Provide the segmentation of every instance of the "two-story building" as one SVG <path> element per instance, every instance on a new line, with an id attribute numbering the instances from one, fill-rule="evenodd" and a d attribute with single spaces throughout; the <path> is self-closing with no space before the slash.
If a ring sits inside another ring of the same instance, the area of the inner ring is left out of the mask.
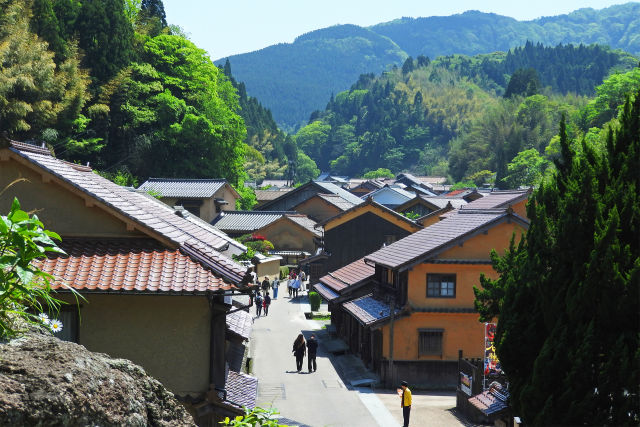
<path id="1" fill-rule="evenodd" d="M 492 248 L 501 253 L 507 248 L 513 235 L 518 238 L 528 229 L 528 221 L 509 207 L 499 209 L 460 209 L 440 221 L 364 257 L 364 262 L 376 268 L 373 289 L 370 294 L 342 303 L 343 312 L 352 316 L 351 326 L 345 333 L 344 339 L 349 341 L 352 349 L 377 372 L 389 387 L 404 379 L 410 379 L 413 384 L 429 387 L 455 387 L 457 383 L 457 361 L 460 350 L 465 357 L 480 358 L 484 353 L 484 329 L 474 308 L 473 286 L 480 286 L 479 278 L 482 273 L 491 278 L 498 277 L 489 259 Z M 353 344 L 354 335 L 358 342 Z"/>

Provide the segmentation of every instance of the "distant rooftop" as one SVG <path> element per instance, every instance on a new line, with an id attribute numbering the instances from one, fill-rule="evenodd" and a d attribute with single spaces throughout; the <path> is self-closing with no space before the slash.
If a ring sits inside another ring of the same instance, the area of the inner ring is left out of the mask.
<path id="1" fill-rule="evenodd" d="M 140 185 L 139 189 L 145 191 L 153 191 L 159 193 L 162 197 L 179 198 L 210 198 L 223 186 L 229 183 L 224 179 L 190 179 L 168 178 L 149 178 L 146 182 Z"/>

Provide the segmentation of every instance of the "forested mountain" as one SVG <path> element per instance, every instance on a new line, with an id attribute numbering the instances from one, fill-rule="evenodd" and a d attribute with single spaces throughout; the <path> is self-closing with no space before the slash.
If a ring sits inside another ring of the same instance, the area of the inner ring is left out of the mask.
<path id="1" fill-rule="evenodd" d="M 352 25 L 340 25 L 302 35 L 291 44 L 280 44 L 268 47 L 257 52 L 229 57 L 235 77 L 246 84 L 248 93 L 257 98 L 272 111 L 277 123 L 285 130 L 293 131 L 305 124 L 309 117 L 309 113 L 325 104 L 331 94 L 344 90 L 361 74 L 371 72 L 378 73 L 385 69 L 388 64 L 401 63 L 408 56 L 390 40 L 367 29 Z M 224 63 L 226 59 L 221 59 L 218 64 Z"/>
<path id="2" fill-rule="evenodd" d="M 573 135 L 586 135 L 597 140 L 596 130 L 589 134 L 590 127 L 601 126 L 617 114 L 616 107 L 625 101 L 623 93 L 640 86 L 640 71 L 637 58 L 596 45 L 584 46 L 562 45 L 552 48 L 528 43 L 509 52 L 471 57 L 458 55 L 437 58 L 431 62 L 426 56 L 409 57 L 402 66 L 378 75 L 364 74 L 349 90 L 332 97 L 324 111 L 313 112 L 310 123 L 296 134 L 297 145 L 315 161 L 321 169 L 340 174 L 360 176 L 367 172 L 386 167 L 395 173 L 407 170 L 420 174 L 449 174 L 454 181 L 471 180 L 470 185 L 478 185 L 490 178 L 505 188 L 525 184 L 534 176 L 523 177 L 521 167 L 530 164 L 541 168 L 553 153 L 554 147 L 551 143 L 562 115 L 566 115 Z M 621 73 L 610 77 L 600 85 L 612 69 Z"/>
<path id="3" fill-rule="evenodd" d="M 270 114 L 231 77 L 230 69 L 219 70 L 204 52 L 183 36 L 181 29 L 168 26 L 162 0 L 107 0 L 83 2 L 72 0 L 0 0 L 0 133 L 14 139 L 48 144 L 58 157 L 74 162 L 89 163 L 97 170 L 121 183 L 131 184 L 149 176 L 205 178 L 226 178 L 234 184 L 241 184 L 244 179 L 284 174 L 290 156 L 296 164 L 301 155 L 291 140 L 278 129 Z"/>
<path id="4" fill-rule="evenodd" d="M 307 119 L 312 111 L 323 107 L 331 95 L 347 89 L 363 73 L 378 73 L 391 64 L 401 65 L 406 57 L 423 55 L 432 58 L 445 55 L 460 54 L 471 55 L 501 51 L 525 45 L 527 41 L 553 46 L 563 43 L 586 44 L 597 43 L 640 55 L 640 3 L 630 3 L 599 10 L 581 9 L 570 14 L 519 22 L 513 18 L 473 11 L 447 17 L 405 18 L 373 26 L 366 29 L 351 25 L 330 27 L 301 36 L 291 44 L 279 44 L 254 52 L 229 57 L 237 79 L 245 83 L 249 94 L 258 98 L 272 112 L 277 123 L 288 131 L 294 130 Z M 224 58 L 215 63 L 224 64 Z"/>

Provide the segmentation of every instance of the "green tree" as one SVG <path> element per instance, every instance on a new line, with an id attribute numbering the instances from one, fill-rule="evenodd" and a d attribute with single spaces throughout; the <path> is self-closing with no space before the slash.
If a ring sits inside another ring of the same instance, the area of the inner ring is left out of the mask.
<path id="1" fill-rule="evenodd" d="M 543 158 L 536 149 L 529 149 L 519 152 L 507 166 L 507 174 L 504 179 L 507 188 L 517 188 L 521 186 L 533 186 L 538 184 L 542 178 L 549 162 Z"/>
<path id="2" fill-rule="evenodd" d="M 385 168 L 379 168 L 377 169 L 372 171 L 366 172 L 363 176 L 363 178 L 367 179 L 384 178 L 394 178 L 394 175 L 389 169 Z"/>
<path id="3" fill-rule="evenodd" d="M 102 83 L 113 77 L 119 70 L 127 66 L 134 56 L 133 45 L 134 31 L 127 14 L 124 0 L 102 0 L 98 1 L 88 1 L 82 2 L 78 17 L 75 21 L 75 30 L 78 36 L 79 46 L 84 51 L 83 65 L 91 70 L 91 75 L 98 83 Z"/>
<path id="4" fill-rule="evenodd" d="M 514 96 L 523 96 L 527 97 L 539 93 L 541 86 L 536 70 L 532 68 L 528 68 L 524 69 L 517 69 L 512 75 L 507 86 L 504 96 L 506 98 L 510 98 Z"/>
<path id="5" fill-rule="evenodd" d="M 634 103 L 626 102 L 619 128 L 609 130 L 606 153 L 601 155 L 583 142 L 582 153 L 575 153 L 567 137 L 564 120 L 560 128 L 561 158 L 555 162 L 556 174 L 533 194 L 527 210 L 531 223 L 524 240 L 518 245 L 513 244 L 505 257 L 494 257 L 494 267 L 501 275 L 498 280 L 482 279 L 483 291 L 476 290 L 477 306 L 483 319 L 499 316 L 496 337 L 497 353 L 510 384 L 511 405 L 526 423 L 533 425 L 637 425 L 640 421 L 640 353 L 638 327 L 640 323 L 640 145 L 640 96 L 636 96 Z"/>
<path id="6" fill-rule="evenodd" d="M 0 0 L 0 90 L 0 131 L 6 131 L 10 136 L 21 139 L 38 138 L 46 128 L 68 128 L 83 106 L 86 99 L 87 75 L 79 69 L 75 48 L 71 44 L 69 57 L 57 67 L 54 61 L 54 53 L 47 50 L 47 44 L 30 31 L 29 26 L 30 11 L 28 2 L 17 0 Z"/>
<path id="7" fill-rule="evenodd" d="M 316 165 L 316 164 L 311 158 L 301 151 L 299 151 L 296 169 L 296 176 L 295 183 L 304 183 L 314 179 L 320 174 L 320 171 Z"/>

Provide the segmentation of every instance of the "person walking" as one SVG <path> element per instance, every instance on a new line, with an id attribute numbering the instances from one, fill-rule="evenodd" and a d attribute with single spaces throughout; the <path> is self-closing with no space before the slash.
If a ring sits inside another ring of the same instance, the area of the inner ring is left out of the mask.
<path id="1" fill-rule="evenodd" d="M 408 383 L 406 381 L 402 381 L 401 384 L 402 393 L 401 396 L 401 406 L 403 411 L 403 415 L 404 421 L 403 427 L 408 427 L 409 423 L 412 400 L 412 396 L 411 391 L 408 387 Z"/>
<path id="2" fill-rule="evenodd" d="M 279 282 L 278 277 L 275 277 L 271 284 L 271 286 L 273 290 L 273 299 L 277 299 L 279 284 Z"/>
<path id="3" fill-rule="evenodd" d="M 306 350 L 304 337 L 303 334 L 299 334 L 293 344 L 293 348 L 292 352 L 296 358 L 296 363 L 297 371 L 299 372 L 301 371 Z"/>
<path id="4" fill-rule="evenodd" d="M 264 315 L 267 316 L 268 314 L 269 308 L 271 301 L 271 297 L 269 296 L 269 292 L 266 292 L 266 293 L 263 300 Z"/>
<path id="5" fill-rule="evenodd" d="M 316 358 L 318 343 L 315 334 L 312 334 L 306 344 L 307 348 L 308 368 L 309 373 L 317 371 Z"/>
<path id="6" fill-rule="evenodd" d="M 263 292 L 267 292 L 269 290 L 270 286 L 270 282 L 267 276 L 265 276 L 263 282 L 262 280 L 261 287 Z"/>
<path id="7" fill-rule="evenodd" d="M 260 317 L 262 308 L 263 300 L 262 296 L 259 290 L 257 291 L 256 292 L 255 301 L 256 307 L 256 311 L 257 317 Z"/>

